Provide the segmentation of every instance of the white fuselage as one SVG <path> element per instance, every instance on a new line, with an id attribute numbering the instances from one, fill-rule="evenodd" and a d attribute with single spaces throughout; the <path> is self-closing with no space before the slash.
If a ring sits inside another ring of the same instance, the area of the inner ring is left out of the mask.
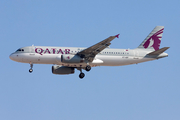
<path id="1" fill-rule="evenodd" d="M 81 63 L 62 63 L 61 60 L 61 55 L 66 54 L 76 54 L 81 51 L 87 48 L 73 47 L 56 47 L 36 46 L 31 46 L 29 47 L 24 47 L 18 50 L 10 55 L 10 58 L 15 61 L 24 63 L 41 64 L 54 64 L 71 67 L 84 67 L 88 64 L 85 62 Z M 89 63 L 89 65 L 93 67 L 98 66 L 120 66 L 124 65 L 135 64 L 152 60 L 164 57 L 168 56 L 167 55 L 166 53 L 162 53 L 161 55 L 153 57 L 151 55 L 151 57 L 147 55 L 148 53 L 153 52 L 148 50 L 134 49 L 114 49 L 106 48 L 98 54 L 96 56 L 93 61 Z"/>

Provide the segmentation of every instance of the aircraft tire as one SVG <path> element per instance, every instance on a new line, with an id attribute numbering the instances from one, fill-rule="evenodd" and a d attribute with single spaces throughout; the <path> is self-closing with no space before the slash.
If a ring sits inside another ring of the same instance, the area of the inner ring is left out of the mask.
<path id="1" fill-rule="evenodd" d="M 91 70 L 91 66 L 87 65 L 85 69 L 86 71 L 90 71 Z"/>
<path id="2" fill-rule="evenodd" d="M 32 73 L 33 71 L 33 69 L 29 69 L 29 72 Z"/>
<path id="3" fill-rule="evenodd" d="M 79 75 L 79 79 L 80 77 L 81 79 L 85 77 L 85 74 L 84 73 L 80 73 Z"/>

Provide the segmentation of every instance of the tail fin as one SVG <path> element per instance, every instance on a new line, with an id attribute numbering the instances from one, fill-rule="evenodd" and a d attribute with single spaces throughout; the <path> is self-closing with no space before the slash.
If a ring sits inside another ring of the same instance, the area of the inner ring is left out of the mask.
<path id="1" fill-rule="evenodd" d="M 144 49 L 155 50 L 159 50 L 160 45 L 163 32 L 164 28 L 164 26 L 156 26 L 152 31 L 145 39 L 138 47 L 140 49 Z"/>

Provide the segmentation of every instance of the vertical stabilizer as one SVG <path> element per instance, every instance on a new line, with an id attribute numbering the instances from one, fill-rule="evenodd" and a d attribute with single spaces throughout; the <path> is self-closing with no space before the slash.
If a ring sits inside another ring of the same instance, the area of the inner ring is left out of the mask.
<path id="1" fill-rule="evenodd" d="M 143 49 L 156 50 L 154 51 L 159 50 L 160 45 L 163 32 L 164 28 L 164 26 L 156 26 L 152 31 L 145 39 L 139 46 L 138 48 L 141 49 Z"/>

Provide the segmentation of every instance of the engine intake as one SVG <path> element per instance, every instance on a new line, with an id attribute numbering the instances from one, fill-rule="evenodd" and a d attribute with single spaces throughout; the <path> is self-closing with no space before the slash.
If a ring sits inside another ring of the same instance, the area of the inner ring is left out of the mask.
<path id="1" fill-rule="evenodd" d="M 63 66 L 55 65 L 53 66 L 52 67 L 52 73 L 55 74 L 65 75 L 68 74 L 73 74 L 75 71 L 73 67 L 69 67 Z"/>
<path id="2" fill-rule="evenodd" d="M 73 55 L 65 54 L 63 55 L 61 55 L 61 62 L 64 63 L 80 63 L 84 62 L 84 59 L 77 55 Z"/>

